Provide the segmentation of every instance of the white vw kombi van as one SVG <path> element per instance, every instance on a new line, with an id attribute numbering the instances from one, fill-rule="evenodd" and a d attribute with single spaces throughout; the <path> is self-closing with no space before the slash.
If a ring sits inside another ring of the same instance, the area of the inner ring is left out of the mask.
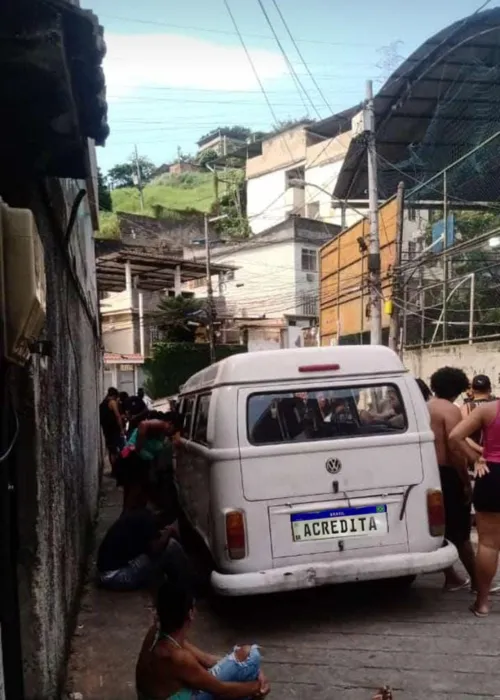
<path id="1" fill-rule="evenodd" d="M 176 476 L 180 499 L 185 515 L 206 543 L 214 563 L 212 586 L 219 594 L 232 596 L 267 593 L 343 582 L 387 578 L 409 578 L 417 574 L 441 570 L 457 561 L 456 547 L 444 540 L 444 515 L 438 470 L 427 408 L 417 384 L 391 350 L 377 346 L 342 346 L 247 353 L 230 357 L 192 376 L 182 388 L 179 399 L 184 421 L 183 435 L 176 456 Z"/>

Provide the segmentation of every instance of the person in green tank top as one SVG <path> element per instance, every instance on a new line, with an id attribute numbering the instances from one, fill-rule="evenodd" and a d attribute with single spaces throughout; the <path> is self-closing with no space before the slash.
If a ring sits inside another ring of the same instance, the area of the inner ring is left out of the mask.
<path id="1" fill-rule="evenodd" d="M 139 503 L 148 502 L 148 482 L 153 463 L 164 452 L 166 439 L 174 436 L 177 428 L 176 414 L 170 413 L 162 414 L 158 413 L 156 417 L 143 420 L 130 436 L 124 449 L 117 467 L 118 475 L 118 484 L 124 487 L 124 499 L 123 506 L 125 510 Z"/>

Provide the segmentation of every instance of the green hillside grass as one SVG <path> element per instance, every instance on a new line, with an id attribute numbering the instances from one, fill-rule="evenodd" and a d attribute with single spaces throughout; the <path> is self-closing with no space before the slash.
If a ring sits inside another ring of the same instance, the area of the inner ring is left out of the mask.
<path id="1" fill-rule="evenodd" d="M 155 215 L 154 207 L 159 205 L 165 209 L 163 216 L 168 217 L 169 213 L 178 210 L 196 210 L 202 212 L 209 212 L 214 201 L 214 189 L 213 174 L 208 173 L 186 173 L 179 175 L 163 174 L 144 187 L 144 200 L 145 208 L 142 212 L 138 189 L 134 188 L 122 188 L 113 190 L 111 194 L 113 205 L 113 212 L 121 212 L 141 214 L 151 216 Z M 101 212 L 99 237 L 106 238 L 113 238 L 118 237 L 118 225 L 116 213 Z M 225 184 L 219 183 L 219 196 L 225 192 Z"/>
<path id="2" fill-rule="evenodd" d="M 158 204 L 166 209 L 177 210 L 195 209 L 202 212 L 208 212 L 214 200 L 214 192 L 213 177 L 211 173 L 187 173 L 177 176 L 163 175 L 151 183 L 145 186 L 144 190 L 145 214 L 153 215 L 153 207 Z M 139 194 L 136 188 L 123 188 L 112 191 L 112 198 L 114 211 L 122 211 L 130 213 L 141 213 Z"/>

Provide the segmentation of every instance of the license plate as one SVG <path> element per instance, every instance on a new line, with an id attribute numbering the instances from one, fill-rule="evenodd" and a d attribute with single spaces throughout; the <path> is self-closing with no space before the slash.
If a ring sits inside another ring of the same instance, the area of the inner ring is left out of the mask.
<path id="1" fill-rule="evenodd" d="M 388 533 L 387 509 L 386 505 L 371 506 L 308 512 L 295 513 L 290 516 L 291 520 L 293 540 L 297 542 L 311 540 L 367 536 L 379 536 Z"/>

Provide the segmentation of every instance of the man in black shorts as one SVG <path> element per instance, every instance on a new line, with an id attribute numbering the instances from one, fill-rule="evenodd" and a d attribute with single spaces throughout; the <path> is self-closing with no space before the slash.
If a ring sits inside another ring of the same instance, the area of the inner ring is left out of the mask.
<path id="1" fill-rule="evenodd" d="M 451 567 L 445 571 L 445 588 L 451 591 L 458 590 L 470 585 L 475 588 L 475 575 L 474 552 L 470 539 L 471 523 L 471 499 L 472 493 L 466 460 L 461 452 L 449 444 L 449 436 L 454 427 L 462 420 L 461 411 L 454 403 L 460 394 L 466 390 L 469 385 L 468 378 L 461 369 L 449 367 L 443 367 L 431 376 L 431 388 L 435 396 L 428 403 L 432 429 L 434 433 L 436 454 L 440 473 L 445 511 L 446 525 L 445 537 L 456 546 L 462 563 L 467 571 L 469 579 L 465 580 Z"/>

